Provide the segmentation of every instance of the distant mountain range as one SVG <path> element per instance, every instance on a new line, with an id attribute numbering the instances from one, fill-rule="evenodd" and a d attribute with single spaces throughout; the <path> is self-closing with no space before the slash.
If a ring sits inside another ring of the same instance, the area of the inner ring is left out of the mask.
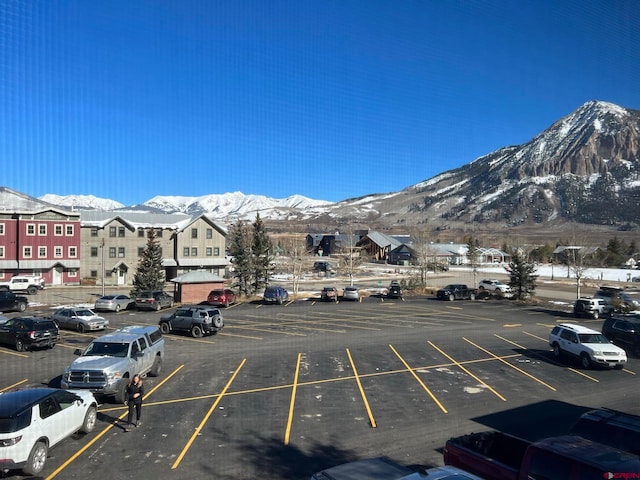
<path id="1" fill-rule="evenodd" d="M 311 199 L 296 195 L 280 200 L 258 195 L 245 195 L 239 192 L 192 197 L 157 196 L 142 204 L 127 207 L 115 201 L 88 196 L 67 196 L 45 195 L 39 199 L 64 208 L 115 210 L 145 210 L 155 212 L 198 214 L 209 213 L 228 222 L 237 218 L 254 219 L 257 212 L 265 220 L 312 223 L 333 227 L 357 223 L 377 228 L 388 228 L 427 225 L 439 229 L 471 224 L 493 228 L 511 228 L 519 226 L 560 226 L 567 223 L 606 226 L 621 230 L 635 230 L 640 223 L 640 112 L 602 101 L 590 101 L 555 123 L 525 144 L 505 147 L 476 159 L 462 167 L 448 171 L 397 192 L 364 196 L 334 203 Z"/>

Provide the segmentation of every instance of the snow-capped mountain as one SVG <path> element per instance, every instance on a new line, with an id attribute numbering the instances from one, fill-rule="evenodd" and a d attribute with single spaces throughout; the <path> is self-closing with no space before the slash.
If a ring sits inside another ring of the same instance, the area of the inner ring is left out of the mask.
<path id="1" fill-rule="evenodd" d="M 52 194 L 46 194 L 38 198 L 39 200 L 71 210 L 83 209 L 86 210 L 99 210 L 106 211 L 119 209 L 124 207 L 123 204 L 113 200 L 99 198 L 92 195 L 73 195 L 63 196 Z"/>
<path id="2" fill-rule="evenodd" d="M 236 218 L 253 219 L 258 212 L 263 219 L 295 222 L 314 223 L 332 228 L 340 224 L 366 224 L 374 228 L 382 227 L 428 225 L 434 228 L 474 225 L 486 225 L 490 228 L 522 226 L 580 224 L 612 226 L 619 229 L 636 229 L 640 224 L 640 111 L 627 109 L 607 102 L 590 101 L 522 145 L 505 147 L 478 158 L 463 167 L 448 171 L 397 192 L 369 195 L 333 203 L 310 199 L 297 195 L 278 200 L 259 195 L 245 195 L 239 192 L 191 197 L 157 196 L 142 204 L 126 208 L 156 212 L 197 214 L 208 213 L 227 222 Z M 49 195 L 42 198 L 51 203 L 78 208 L 104 208 L 110 201 L 81 196 L 59 197 Z"/>

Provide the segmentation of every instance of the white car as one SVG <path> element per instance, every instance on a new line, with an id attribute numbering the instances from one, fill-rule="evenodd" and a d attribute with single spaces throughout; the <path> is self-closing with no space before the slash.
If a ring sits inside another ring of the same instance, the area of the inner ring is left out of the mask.
<path id="1" fill-rule="evenodd" d="M 480 281 L 478 289 L 480 292 L 485 291 L 492 293 L 501 294 L 508 294 L 513 292 L 510 286 L 499 280 L 495 279 L 486 279 Z"/>
<path id="2" fill-rule="evenodd" d="M 627 362 L 627 356 L 625 350 L 611 343 L 602 333 L 580 325 L 572 324 L 559 324 L 553 328 L 549 335 L 549 343 L 553 350 L 554 355 L 558 358 L 565 353 L 579 360 L 583 368 L 589 368 L 596 365 L 622 369 Z"/>
<path id="3" fill-rule="evenodd" d="M 89 433 L 95 428 L 97 414 L 97 402 L 90 391 L 64 390 L 49 388 L 31 388 L 0 393 L 0 470 L 22 469 L 25 474 L 37 476 L 43 471 L 48 454 L 49 449 L 78 431 Z"/>
<path id="4" fill-rule="evenodd" d="M 344 288 L 343 293 L 343 300 L 350 300 L 359 301 L 359 291 L 357 287 L 352 286 L 348 286 Z"/>

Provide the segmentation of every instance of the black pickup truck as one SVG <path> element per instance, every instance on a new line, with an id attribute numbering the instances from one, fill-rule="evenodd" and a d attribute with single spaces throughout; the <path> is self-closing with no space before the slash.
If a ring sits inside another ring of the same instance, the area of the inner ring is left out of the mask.
<path id="1" fill-rule="evenodd" d="M 475 300 L 477 294 L 477 290 L 469 287 L 464 284 L 450 284 L 438 290 L 436 294 L 438 299 L 443 300 L 447 300 L 451 301 L 456 300 Z"/>
<path id="2" fill-rule="evenodd" d="M 7 290 L 0 290 L 0 312 L 15 311 L 24 312 L 28 305 L 28 301 L 27 297 L 23 296 L 19 296 L 12 292 Z"/>

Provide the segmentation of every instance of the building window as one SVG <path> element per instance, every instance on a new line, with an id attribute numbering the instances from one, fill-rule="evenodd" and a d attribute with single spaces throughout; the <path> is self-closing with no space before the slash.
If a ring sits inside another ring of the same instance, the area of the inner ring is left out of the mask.
<path id="1" fill-rule="evenodd" d="M 46 258 L 47 256 L 47 247 L 45 246 L 39 246 L 38 249 L 38 258 Z"/>
<path id="2" fill-rule="evenodd" d="M 142 256 L 142 255 L 144 251 L 144 247 L 138 247 L 137 252 L 137 254 L 139 257 Z"/>
<path id="3" fill-rule="evenodd" d="M 145 237 L 145 233 L 143 228 L 139 228 L 138 231 L 138 237 L 144 238 Z"/>
<path id="4" fill-rule="evenodd" d="M 77 269 L 69 269 L 68 272 L 68 277 L 75 278 L 77 275 Z"/>
<path id="5" fill-rule="evenodd" d="M 27 224 L 26 227 L 26 234 L 30 236 L 36 235 L 35 234 L 35 224 Z"/>
<path id="6" fill-rule="evenodd" d="M 109 237 L 116 237 L 116 228 L 115 226 L 111 226 L 110 228 L 109 226 Z"/>
<path id="7" fill-rule="evenodd" d="M 96 227 L 92 227 L 91 230 L 91 237 L 98 237 L 98 228 Z"/>
<path id="8" fill-rule="evenodd" d="M 77 255 L 77 248 L 74 246 L 69 246 L 68 248 L 68 252 L 69 258 L 75 258 Z"/>
<path id="9" fill-rule="evenodd" d="M 206 256 L 212 256 L 213 254 L 213 249 L 210 247 L 206 247 Z"/>
<path id="10" fill-rule="evenodd" d="M 198 255 L 197 247 L 192 247 L 191 250 L 191 256 L 195 257 L 199 256 Z"/>
<path id="11" fill-rule="evenodd" d="M 4 246 L 0 246 L 0 258 L 4 258 L 5 256 L 5 248 Z"/>
<path id="12" fill-rule="evenodd" d="M 74 226 L 72 225 L 66 225 L 66 236 L 73 236 L 74 234 Z"/>
<path id="13" fill-rule="evenodd" d="M 91 270 L 90 273 L 90 277 L 93 278 L 97 278 L 97 270 Z"/>
<path id="14" fill-rule="evenodd" d="M 38 234 L 41 236 L 46 236 L 47 234 L 47 225 L 45 224 L 39 224 L 38 227 Z"/>
<path id="15" fill-rule="evenodd" d="M 125 256 L 125 248 L 123 247 L 118 247 L 118 258 L 124 258 Z"/>
<path id="16" fill-rule="evenodd" d="M 214 247 L 214 256 L 220 256 L 220 248 L 218 247 Z"/>
<path id="17" fill-rule="evenodd" d="M 161 238 L 163 237 L 163 233 L 162 229 L 158 228 L 160 229 L 156 229 L 156 236 L 157 238 Z"/>
<path id="18" fill-rule="evenodd" d="M 26 247 L 23 247 L 23 257 L 26 258 L 31 258 L 32 256 L 32 247 L 28 246 L 24 246 Z"/>
<path id="19" fill-rule="evenodd" d="M 55 224 L 57 225 L 54 225 L 54 235 L 57 236 L 62 236 L 63 234 L 63 226 L 59 224 Z"/>
<path id="20" fill-rule="evenodd" d="M 54 249 L 54 257 L 57 258 L 62 258 L 63 254 L 63 250 L 62 246 L 55 246 Z"/>
<path id="21" fill-rule="evenodd" d="M 211 228 L 207 228 L 206 231 L 206 238 L 208 239 L 212 239 L 213 237 L 213 230 Z"/>
<path id="22" fill-rule="evenodd" d="M 183 256 L 188 257 L 190 252 L 190 251 L 189 247 L 184 247 L 183 252 Z"/>
<path id="23" fill-rule="evenodd" d="M 4 223 L 0 223 L 0 235 L 5 235 L 5 225 Z"/>
<path id="24" fill-rule="evenodd" d="M 123 227 L 119 227 L 118 230 L 118 237 L 125 237 L 125 228 Z"/>
<path id="25" fill-rule="evenodd" d="M 113 276 L 113 271 L 110 269 L 106 270 L 105 271 L 105 277 L 109 278 Z"/>
<path id="26" fill-rule="evenodd" d="M 97 257 L 98 255 L 98 247 L 91 247 L 91 257 Z"/>
<path id="27" fill-rule="evenodd" d="M 193 239 L 197 239 L 198 237 L 198 232 L 197 228 L 192 228 L 191 231 L 191 238 Z"/>
<path id="28" fill-rule="evenodd" d="M 116 258 L 116 248 L 114 247 L 109 247 L 109 258 Z"/>

